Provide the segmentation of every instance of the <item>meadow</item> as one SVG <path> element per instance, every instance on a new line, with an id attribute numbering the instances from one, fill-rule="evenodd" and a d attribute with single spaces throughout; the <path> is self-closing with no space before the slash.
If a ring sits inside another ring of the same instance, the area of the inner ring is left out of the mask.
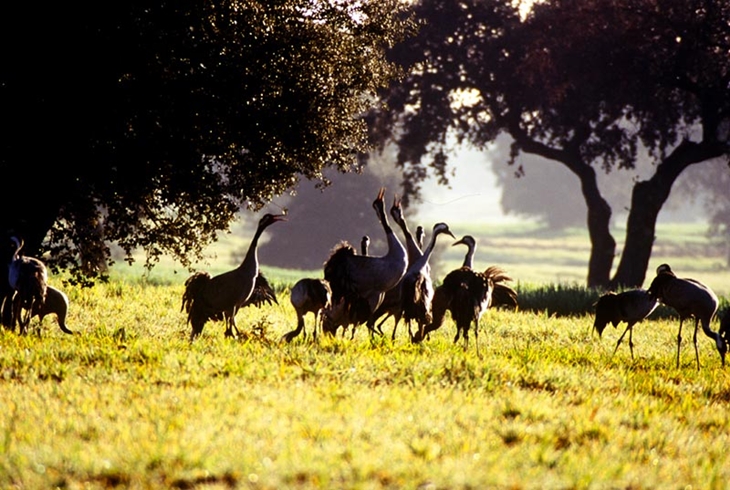
<path id="1" fill-rule="evenodd" d="M 163 267 L 149 274 L 114 271 L 111 282 L 87 289 L 61 285 L 72 303 L 67 324 L 78 334 L 64 335 L 49 316 L 35 333 L 25 336 L 0 330 L 0 488 L 256 488 L 434 488 L 591 488 L 727 488 L 730 472 L 730 379 L 712 342 L 700 333 L 698 340 L 701 369 L 696 370 L 691 326 L 684 329 L 679 369 L 676 365 L 678 319 L 665 315 L 652 316 L 634 328 L 634 360 L 625 342 L 614 355 L 615 344 L 624 327 L 606 329 L 601 339 L 593 332 L 591 312 L 559 315 L 538 307 L 489 311 L 480 322 L 479 356 L 473 335 L 468 348 L 453 342 L 455 329 L 449 321 L 423 344 L 411 345 L 401 325 L 397 339 L 390 341 L 391 321 L 385 324 L 386 337 L 371 337 L 362 326 L 353 337 L 312 337 L 311 316 L 307 318 L 308 335 L 285 345 L 279 338 L 295 326 L 296 318 L 288 297 L 288 285 L 306 271 L 269 271 L 277 286 L 279 305 L 243 309 L 237 318 L 242 338 L 224 339 L 222 323 L 208 322 L 202 336 L 192 344 L 180 305 L 185 273 Z M 515 257 L 513 273 L 524 301 L 571 302 L 565 292 L 581 291 L 572 281 L 544 283 L 522 274 Z M 691 276 L 702 277 L 701 261 L 674 255 L 678 241 L 659 259 L 694 266 Z M 459 262 L 464 253 L 442 250 L 445 269 L 451 260 Z M 481 245 L 477 264 L 490 263 L 489 246 Z M 519 237 L 503 234 L 519 255 Z M 720 290 L 724 275 L 710 264 L 718 285 Z"/>

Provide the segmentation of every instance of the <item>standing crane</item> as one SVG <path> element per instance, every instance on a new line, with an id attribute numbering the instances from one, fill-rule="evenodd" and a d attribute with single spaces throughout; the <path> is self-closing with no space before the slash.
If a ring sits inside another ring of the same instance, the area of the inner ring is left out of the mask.
<path id="1" fill-rule="evenodd" d="M 516 293 L 503 283 L 512 280 L 503 270 L 496 266 L 490 266 L 483 273 L 473 270 L 473 257 L 476 246 L 474 238 L 468 235 L 451 245 L 467 244 L 468 250 L 463 266 L 450 272 L 444 279 L 441 285 L 435 290 L 432 303 L 432 312 L 433 318 L 431 323 L 423 326 L 414 337 L 413 342 L 420 342 L 431 332 L 441 327 L 445 318 L 445 314 L 448 310 L 457 327 L 454 343 L 458 342 L 463 332 L 464 348 L 467 349 L 469 341 L 468 332 L 473 322 L 477 354 L 479 356 L 478 331 L 479 321 L 488 308 L 492 306 L 492 297 L 495 285 L 500 284 L 505 286 L 505 291 L 512 291 L 516 302 Z"/>
<path id="2" fill-rule="evenodd" d="M 195 273 L 186 280 L 184 293 L 182 299 L 182 307 L 188 315 L 188 322 L 192 325 L 191 340 L 197 338 L 202 332 L 204 326 L 208 320 L 224 320 L 227 326 L 226 331 L 227 336 L 232 335 L 233 329 L 237 329 L 235 322 L 235 315 L 240 305 L 246 302 L 253 293 L 256 279 L 259 274 L 257 251 L 258 241 L 266 228 L 276 222 L 286 220 L 285 215 L 276 215 L 267 213 L 260 220 L 247 252 L 241 264 L 236 268 L 213 277 L 208 273 L 203 271 Z"/>
<path id="3" fill-rule="evenodd" d="M 595 318 L 593 326 L 601 338 L 603 331 L 609 322 L 615 327 L 622 322 L 627 322 L 627 327 L 619 338 L 614 351 L 615 355 L 627 331 L 629 335 L 629 346 L 632 359 L 634 359 L 632 334 L 634 325 L 650 315 L 656 308 L 658 304 L 656 299 L 645 290 L 641 289 L 634 289 L 618 293 L 608 292 L 601 296 L 595 304 Z"/>
<path id="4" fill-rule="evenodd" d="M 656 270 L 657 274 L 647 291 L 660 302 L 675 309 L 679 315 L 680 321 L 677 339 L 677 357 L 676 366 L 679 367 L 681 342 L 681 332 L 684 319 L 693 317 L 695 321 L 695 327 L 693 339 L 698 371 L 700 366 L 697 338 L 698 328 L 700 324 L 705 335 L 713 340 L 721 357 L 723 367 L 727 350 L 727 344 L 720 334 L 711 330 L 710 323 L 718 308 L 719 301 L 716 295 L 709 287 L 694 279 L 677 277 L 668 264 L 662 264 Z"/>
<path id="5" fill-rule="evenodd" d="M 382 326 L 388 318 L 394 317 L 394 324 L 391 337 L 393 341 L 396 335 L 397 327 L 403 315 L 402 304 L 402 280 L 395 287 L 386 292 L 382 302 L 374 315 L 376 323 L 375 328 L 378 333 L 383 334 Z M 403 233 L 405 241 L 405 246 L 408 258 L 408 268 L 423 256 L 422 247 L 412 235 L 406 221 L 401 204 L 401 201 L 396 199 L 393 204 L 390 210 L 391 216 L 401 229 Z"/>
<path id="6" fill-rule="evenodd" d="M 517 292 L 502 281 L 495 282 L 491 297 L 490 308 L 503 308 L 515 310 L 518 306 L 517 299 Z M 461 240 L 454 242 L 453 246 L 461 244 L 466 245 L 467 249 L 462 266 L 472 268 L 473 266 L 473 260 L 477 247 L 476 241 L 472 235 L 465 235 Z M 503 280 L 510 280 L 509 277 Z"/>
<path id="7" fill-rule="evenodd" d="M 433 231 L 428 245 L 420 258 L 409 264 L 408 270 L 400 283 L 400 311 L 408 327 L 409 337 L 413 341 L 413 334 L 411 330 L 411 323 L 414 319 L 417 323 L 419 331 L 432 321 L 432 301 L 434 293 L 430 271 L 429 261 L 435 247 L 437 236 L 444 234 L 455 238 L 446 223 L 438 223 L 433 226 Z M 395 337 L 395 325 L 392 336 Z"/>
<path id="8" fill-rule="evenodd" d="M 385 233 L 388 249 L 386 254 L 380 257 L 356 255 L 353 247 L 345 242 L 338 244 L 324 265 L 324 277 L 329 283 L 332 290 L 332 299 L 333 307 L 342 301 L 343 315 L 352 323 L 356 325 L 366 322 L 370 333 L 377 333 L 374 327 L 374 313 L 382 302 L 386 292 L 396 286 L 406 272 L 408 262 L 406 251 L 389 224 L 384 205 L 385 188 L 381 188 L 377 197 L 372 204 Z"/>
<path id="9" fill-rule="evenodd" d="M 37 258 L 24 256 L 20 253 L 24 243 L 23 239 L 13 235 L 10 239 L 15 249 L 8 267 L 8 284 L 14 292 L 12 299 L 12 323 L 13 329 L 17 321 L 21 335 L 27 333 L 27 329 L 34 310 L 42 306 L 46 298 L 48 283 L 48 273 L 45 264 Z M 25 315 L 22 314 L 25 309 Z"/>
<path id="10" fill-rule="evenodd" d="M 302 278 L 292 288 L 290 294 L 290 301 L 297 315 L 297 325 L 296 329 L 289 332 L 281 338 L 289 343 L 303 331 L 306 338 L 305 322 L 304 318 L 307 313 L 312 313 L 314 316 L 313 331 L 313 337 L 316 341 L 318 327 L 320 322 L 322 310 L 331 306 L 332 292 L 328 282 L 326 280 L 317 278 Z"/>

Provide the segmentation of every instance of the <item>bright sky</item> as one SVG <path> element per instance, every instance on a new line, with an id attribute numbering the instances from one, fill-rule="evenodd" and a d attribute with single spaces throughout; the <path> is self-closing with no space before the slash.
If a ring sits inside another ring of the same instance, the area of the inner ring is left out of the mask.
<path id="1" fill-rule="evenodd" d="M 433 178 L 423 186 L 422 195 L 423 201 L 418 204 L 417 220 L 424 223 L 428 227 L 439 221 L 450 222 L 468 221 L 477 219 L 481 222 L 500 221 L 508 219 L 502 212 L 499 202 L 501 198 L 501 190 L 496 187 L 496 179 L 485 154 L 474 150 L 462 149 L 458 154 L 449 158 L 450 166 L 456 166 L 455 174 L 450 180 L 450 188 L 438 185 Z"/>

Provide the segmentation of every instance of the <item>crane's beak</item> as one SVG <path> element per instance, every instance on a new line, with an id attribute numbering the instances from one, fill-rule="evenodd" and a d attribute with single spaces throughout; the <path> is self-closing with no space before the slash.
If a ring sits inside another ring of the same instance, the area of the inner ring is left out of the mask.
<path id="1" fill-rule="evenodd" d="M 457 246 L 455 245 L 463 244 L 465 243 L 463 239 L 463 238 L 453 243 L 452 242 L 452 246 Z M 450 235 L 455 238 L 453 234 Z"/>

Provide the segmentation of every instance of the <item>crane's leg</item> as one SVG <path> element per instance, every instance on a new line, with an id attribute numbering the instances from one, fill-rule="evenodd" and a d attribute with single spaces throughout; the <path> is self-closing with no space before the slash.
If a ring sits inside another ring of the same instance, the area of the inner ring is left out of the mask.
<path id="1" fill-rule="evenodd" d="M 368 300 L 370 314 L 367 320 L 366 325 L 372 337 L 374 333 L 375 334 L 383 336 L 382 328 L 381 330 L 379 324 L 376 329 L 375 322 L 375 313 L 380 305 L 381 305 L 384 297 L 384 293 L 381 293 L 378 297 L 372 298 Z"/>
<path id="2" fill-rule="evenodd" d="M 318 328 L 322 329 L 319 325 L 320 319 L 320 310 L 314 312 L 313 334 L 313 341 L 316 342 L 317 340 L 317 332 Z"/>
<path id="3" fill-rule="evenodd" d="M 234 337 L 233 331 L 235 327 L 236 332 L 238 332 L 235 322 L 235 311 L 233 314 L 226 312 L 223 313 L 226 329 L 223 335 L 227 338 Z"/>
<path id="4" fill-rule="evenodd" d="M 700 365 L 699 354 L 698 350 L 697 337 L 699 322 L 699 318 L 695 318 L 695 326 L 693 338 L 694 347 L 696 355 L 696 360 L 698 372 L 700 369 Z"/>
<path id="5" fill-rule="evenodd" d="M 474 333 L 475 335 L 475 340 L 477 357 L 481 359 L 481 357 L 479 347 L 479 338 L 478 334 L 479 330 L 479 327 L 478 320 L 475 325 L 475 329 Z"/>
<path id="6" fill-rule="evenodd" d="M 633 324 L 629 331 L 629 344 L 632 360 L 634 359 L 633 346 L 634 346 L 633 341 L 633 337 L 632 339 L 633 333 Z"/>
<path id="7" fill-rule="evenodd" d="M 633 354 L 632 329 L 634 323 L 629 323 L 624 331 L 618 340 L 614 351 L 614 356 L 617 351 L 623 339 L 627 332 L 629 333 L 629 343 L 632 359 L 634 358 Z"/>
<path id="8" fill-rule="evenodd" d="M 297 327 L 293 330 L 285 334 L 281 339 L 287 341 L 285 342 L 290 342 L 301 333 L 302 330 L 304 330 L 304 314 L 297 312 Z M 305 334 L 306 337 L 306 331 Z"/>
<path id="9" fill-rule="evenodd" d="M 395 317 L 394 318 L 394 325 L 391 337 L 391 340 L 395 340 L 397 328 L 400 318 L 399 316 L 389 314 L 379 323 L 378 327 L 381 332 L 382 332 L 381 326 L 385 321 L 385 320 L 391 316 Z"/>
<path id="10" fill-rule="evenodd" d="M 386 320 L 392 316 L 391 314 L 387 314 L 386 316 L 382 318 L 379 323 L 376 324 L 374 328 L 382 335 L 383 333 L 382 326 L 385 322 Z M 395 328 L 394 326 L 394 330 L 395 332 Z M 395 335 L 395 333 L 392 334 Z"/>
<path id="11" fill-rule="evenodd" d="M 676 367 L 679 368 L 680 358 L 681 338 L 682 340 L 681 333 L 682 329 L 683 319 L 684 318 L 680 317 L 680 323 L 677 338 L 677 354 Z"/>
<path id="12" fill-rule="evenodd" d="M 198 319 L 192 319 L 191 322 L 192 328 L 190 340 L 192 341 L 194 340 L 202 333 L 205 322 Z"/>
<path id="13" fill-rule="evenodd" d="M 239 308 L 234 308 L 234 309 L 231 315 L 231 326 L 233 331 L 235 331 L 235 335 L 236 337 L 240 337 L 240 332 L 238 328 L 237 327 L 236 319 L 235 319 L 238 309 Z"/>
<path id="14" fill-rule="evenodd" d="M 383 335 L 382 330 L 378 330 L 375 325 L 375 321 L 372 317 L 368 319 L 366 323 L 366 327 L 367 327 L 371 337 L 375 335 Z"/>
<path id="15" fill-rule="evenodd" d="M 411 319 L 407 319 L 409 320 L 406 320 L 407 328 L 408 328 L 409 338 L 413 338 L 413 335 L 411 327 Z"/>
<path id="16" fill-rule="evenodd" d="M 32 310 L 35 300 L 33 299 L 28 307 L 25 312 L 25 315 L 22 314 L 22 309 L 21 307 L 20 322 L 20 333 L 23 335 L 27 334 L 29 330 L 29 326 L 31 318 L 31 314 Z"/>

